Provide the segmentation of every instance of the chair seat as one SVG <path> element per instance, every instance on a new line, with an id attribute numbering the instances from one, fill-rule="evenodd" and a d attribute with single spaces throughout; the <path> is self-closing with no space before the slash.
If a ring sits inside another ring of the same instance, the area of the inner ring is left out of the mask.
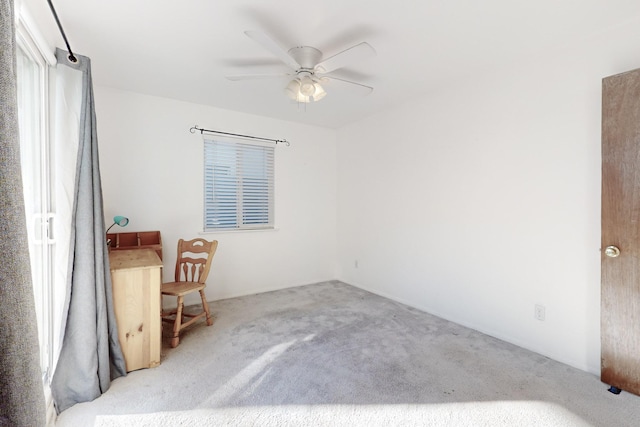
<path id="1" fill-rule="evenodd" d="M 179 296 L 183 296 L 187 294 L 195 291 L 199 291 L 205 288 L 205 284 L 200 283 L 196 282 L 170 282 L 166 283 L 163 283 L 161 287 L 161 293 L 164 295 Z"/>

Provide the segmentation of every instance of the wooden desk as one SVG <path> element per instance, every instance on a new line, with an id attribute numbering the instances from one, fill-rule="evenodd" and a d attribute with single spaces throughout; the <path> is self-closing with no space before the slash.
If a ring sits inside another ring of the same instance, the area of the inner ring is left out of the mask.
<path id="1" fill-rule="evenodd" d="M 161 334 L 161 296 L 160 291 L 162 262 L 155 251 L 150 249 L 112 250 L 109 255 L 112 281 L 114 309 L 117 323 L 119 340 L 125 359 L 127 372 L 143 368 L 155 367 L 160 364 Z"/>

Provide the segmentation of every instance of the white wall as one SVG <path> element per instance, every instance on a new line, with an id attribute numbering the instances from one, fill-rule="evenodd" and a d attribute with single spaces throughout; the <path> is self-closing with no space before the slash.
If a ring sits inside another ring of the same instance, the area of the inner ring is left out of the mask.
<path id="1" fill-rule="evenodd" d="M 201 139 L 187 131 L 192 125 L 289 139 L 293 146 L 276 149 L 276 232 L 221 233 L 204 236 L 221 241 L 207 289 L 209 300 L 338 278 L 595 373 L 599 372 L 600 78 L 640 66 L 639 22 L 631 22 L 577 47 L 538 57 L 422 96 L 417 102 L 405 105 L 334 131 L 96 86 L 96 101 L 106 219 L 122 213 L 132 219 L 125 231 L 162 230 L 165 256 L 165 279 L 171 279 L 177 238 L 201 235 Z M 546 306 L 546 319 L 543 323 L 532 318 L 535 303 Z"/>
<path id="2" fill-rule="evenodd" d="M 336 180 L 336 147 L 334 131 L 161 98 L 97 87 L 96 102 L 100 156 L 106 222 L 108 227 L 114 215 L 121 214 L 130 218 L 129 226 L 112 231 L 131 231 L 160 230 L 163 238 L 164 280 L 172 280 L 178 238 L 200 237 L 219 240 L 219 246 L 205 292 L 210 300 L 312 283 L 335 278 Z M 195 124 L 205 128 L 290 140 L 291 147 L 277 146 L 275 161 L 275 215 L 277 231 L 231 232 L 202 235 L 202 138 L 188 131 Z"/>
<path id="3" fill-rule="evenodd" d="M 601 78 L 640 66 L 638 25 L 637 21 L 572 49 L 566 49 L 498 70 L 420 97 L 420 101 L 391 110 L 346 127 L 338 131 L 338 250 L 340 279 L 533 350 L 582 369 L 599 374 L 600 256 L 600 114 Z M 534 320 L 534 304 L 546 306 L 546 321 Z"/>

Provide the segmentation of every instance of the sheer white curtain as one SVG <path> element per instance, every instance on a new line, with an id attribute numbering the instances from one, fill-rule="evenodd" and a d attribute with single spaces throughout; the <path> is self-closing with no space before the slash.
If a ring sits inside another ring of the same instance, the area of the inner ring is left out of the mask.
<path id="1" fill-rule="evenodd" d="M 65 299 L 69 277 L 70 263 L 70 237 L 72 233 L 72 212 L 74 200 L 76 169 L 78 153 L 82 90 L 82 72 L 68 67 L 56 67 L 52 74 L 53 98 L 54 102 L 51 116 L 52 124 L 52 144 L 54 155 L 55 184 L 54 189 L 56 210 L 55 233 L 57 239 L 55 259 L 52 326 L 54 335 L 54 349 L 53 366 L 56 365 L 60 351 L 64 331 Z"/>

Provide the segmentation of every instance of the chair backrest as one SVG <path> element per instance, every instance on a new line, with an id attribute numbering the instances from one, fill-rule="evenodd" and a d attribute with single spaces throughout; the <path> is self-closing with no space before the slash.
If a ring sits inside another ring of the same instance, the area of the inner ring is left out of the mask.
<path id="1" fill-rule="evenodd" d="M 210 242 L 204 239 L 197 238 L 192 240 L 186 241 L 181 238 L 178 242 L 178 253 L 176 262 L 175 281 L 181 281 L 196 282 L 204 284 L 210 271 L 213 257 L 217 249 L 218 241 L 216 240 Z"/>

